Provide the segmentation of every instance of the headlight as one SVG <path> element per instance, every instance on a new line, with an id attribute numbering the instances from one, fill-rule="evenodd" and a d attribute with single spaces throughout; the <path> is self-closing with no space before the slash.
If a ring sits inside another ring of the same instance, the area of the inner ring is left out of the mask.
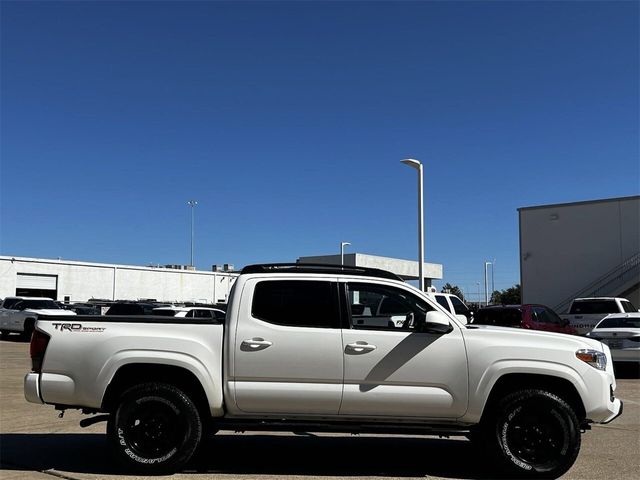
<path id="1" fill-rule="evenodd" d="M 581 349 L 576 352 L 576 357 L 579 359 L 600 370 L 605 370 L 607 363 L 607 358 L 605 354 L 599 351 L 590 349 Z"/>

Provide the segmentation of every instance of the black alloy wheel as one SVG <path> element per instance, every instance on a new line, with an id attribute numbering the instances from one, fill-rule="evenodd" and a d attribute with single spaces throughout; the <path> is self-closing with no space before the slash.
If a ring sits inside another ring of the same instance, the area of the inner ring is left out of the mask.
<path id="1" fill-rule="evenodd" d="M 493 444 L 497 446 L 499 455 L 510 471 L 524 477 L 557 478 L 571 468 L 579 452 L 581 440 L 578 420 L 572 408 L 561 398 L 550 392 L 535 389 L 515 392 L 507 396 L 500 404 L 492 431 Z"/>
<path id="2" fill-rule="evenodd" d="M 107 428 L 110 445 L 119 461 L 128 469 L 148 474 L 172 473 L 183 467 L 192 456 L 199 444 L 202 433 L 202 423 L 197 408 L 186 394 L 174 386 L 167 384 L 148 383 L 133 387 L 124 393 L 116 410 L 111 416 Z"/>

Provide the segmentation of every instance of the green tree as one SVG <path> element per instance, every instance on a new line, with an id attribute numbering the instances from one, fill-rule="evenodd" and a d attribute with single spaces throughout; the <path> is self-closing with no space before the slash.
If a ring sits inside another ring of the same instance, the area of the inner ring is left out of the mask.
<path id="1" fill-rule="evenodd" d="M 491 297 L 490 302 L 494 304 L 512 305 L 521 304 L 521 287 L 519 283 L 514 286 L 504 290 L 500 291 L 497 290 L 492 293 Z"/>
<path id="2" fill-rule="evenodd" d="M 464 296 L 461 290 L 458 286 L 454 285 L 449 284 L 451 283 L 446 283 L 442 288 L 441 293 L 449 293 L 455 295 L 459 298 L 464 302 L 465 301 Z"/>

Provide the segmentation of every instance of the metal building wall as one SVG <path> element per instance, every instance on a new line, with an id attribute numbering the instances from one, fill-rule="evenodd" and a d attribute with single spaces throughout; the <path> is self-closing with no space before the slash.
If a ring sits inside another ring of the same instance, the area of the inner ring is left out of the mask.
<path id="1" fill-rule="evenodd" d="M 523 303 L 541 303 L 560 310 L 565 308 L 564 301 L 588 285 L 596 282 L 609 272 L 613 271 L 640 251 L 640 196 L 635 196 L 594 201 L 523 208 L 519 209 L 520 237 L 520 256 L 522 297 Z M 638 305 L 638 290 L 631 288 L 629 300 Z"/>

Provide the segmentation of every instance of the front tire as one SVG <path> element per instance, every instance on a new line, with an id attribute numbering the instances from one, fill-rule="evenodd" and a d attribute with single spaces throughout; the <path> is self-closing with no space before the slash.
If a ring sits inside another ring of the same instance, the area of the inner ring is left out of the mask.
<path id="1" fill-rule="evenodd" d="M 554 394 L 544 390 L 533 389 L 514 392 L 503 399 L 491 419 L 485 427 L 486 439 L 508 471 L 520 477 L 539 478 L 557 478 L 569 470 L 575 461 L 580 450 L 581 440 L 578 418 L 572 408 L 561 398 Z"/>
<path id="2" fill-rule="evenodd" d="M 202 422 L 197 408 L 186 393 L 172 385 L 159 383 L 148 383 L 135 386 L 124 392 L 120 398 L 117 408 L 110 417 L 107 427 L 107 435 L 110 446 L 117 460 L 128 470 L 151 475 L 172 473 L 181 469 L 190 459 L 197 448 L 202 436 Z"/>

